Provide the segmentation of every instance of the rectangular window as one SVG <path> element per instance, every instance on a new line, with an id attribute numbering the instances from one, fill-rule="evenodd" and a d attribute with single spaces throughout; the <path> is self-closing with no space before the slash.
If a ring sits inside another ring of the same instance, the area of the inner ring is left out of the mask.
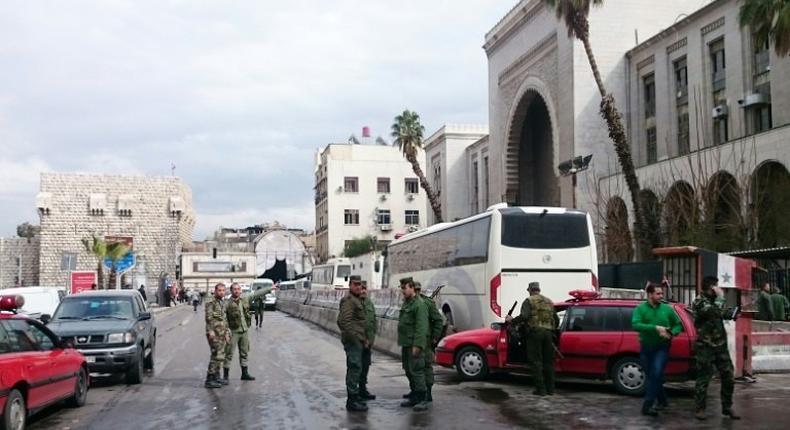
<path id="1" fill-rule="evenodd" d="M 351 193 L 355 193 L 359 192 L 358 185 L 358 177 L 345 177 L 344 180 L 344 192 Z"/>
<path id="2" fill-rule="evenodd" d="M 651 118 L 655 116 L 656 103 L 655 96 L 655 81 L 654 74 L 651 74 L 644 77 L 644 98 L 645 118 Z"/>
<path id="3" fill-rule="evenodd" d="M 380 225 L 390 225 L 391 223 L 391 213 L 389 209 L 379 209 L 377 215 L 377 223 Z"/>
<path id="4" fill-rule="evenodd" d="M 675 80 L 676 98 L 678 104 L 687 104 L 688 82 L 686 58 L 684 57 L 673 63 L 674 75 Z"/>
<path id="5" fill-rule="evenodd" d="M 405 186 L 405 191 L 406 193 L 417 194 L 419 191 L 419 186 L 418 179 L 414 178 L 407 178 L 404 180 Z"/>
<path id="6" fill-rule="evenodd" d="M 714 92 L 722 90 L 726 88 L 726 61 L 725 56 L 724 39 L 717 40 L 709 45 L 712 77 L 712 87 Z"/>
<path id="7" fill-rule="evenodd" d="M 720 145 L 726 143 L 728 140 L 728 121 L 726 115 L 725 117 L 715 118 L 713 121 L 713 141 L 714 145 Z"/>
<path id="8" fill-rule="evenodd" d="M 760 75 L 769 71 L 770 69 L 770 60 L 769 43 L 767 39 L 763 43 L 759 44 L 755 42 L 754 46 L 753 61 L 753 75 Z M 753 41 L 755 36 L 753 35 Z"/>
<path id="9" fill-rule="evenodd" d="M 471 204 L 472 214 L 475 214 L 479 212 L 479 174 L 478 161 L 476 160 L 472 162 L 471 180 L 472 178 L 471 200 Z"/>
<path id="10" fill-rule="evenodd" d="M 657 140 L 656 127 L 654 126 L 647 129 L 646 153 L 647 157 L 647 164 L 652 164 L 657 162 Z"/>
<path id="11" fill-rule="evenodd" d="M 483 159 L 483 167 L 484 183 L 484 187 L 483 191 L 484 195 L 483 199 L 485 207 L 486 208 L 490 207 L 489 188 L 489 159 L 487 155 Z"/>
<path id="12" fill-rule="evenodd" d="M 526 213 L 516 208 L 500 209 L 502 216 L 501 245 L 510 247 L 532 249 L 547 249 L 580 248 L 590 246 L 590 241 L 586 214 L 582 213 L 547 214 L 537 213 Z"/>
<path id="13" fill-rule="evenodd" d="M 405 213 L 405 224 L 408 225 L 419 225 L 419 211 L 417 210 L 406 210 Z"/>
<path id="14" fill-rule="evenodd" d="M 690 151 L 689 118 L 688 105 L 678 106 L 678 115 L 677 119 L 678 129 L 677 133 L 678 149 L 678 154 L 683 155 L 688 154 Z"/>
<path id="15" fill-rule="evenodd" d="M 570 309 L 566 330 L 577 332 L 605 332 L 630 331 L 630 320 L 625 328 L 622 325 L 622 318 L 620 308 L 616 307 L 590 306 L 575 306 Z"/>
<path id="16" fill-rule="evenodd" d="M 344 209 L 344 225 L 359 225 L 359 210 L 353 209 Z"/>
<path id="17" fill-rule="evenodd" d="M 754 133 L 758 133 L 770 130 L 772 127 L 771 108 L 771 104 L 765 104 L 752 109 L 752 113 L 754 128 Z"/>
<path id="18" fill-rule="evenodd" d="M 390 178 L 385 178 L 381 177 L 377 179 L 377 189 L 378 193 L 390 193 Z"/>
<path id="19" fill-rule="evenodd" d="M 441 194 L 441 154 L 432 157 L 432 185 L 434 193 L 438 196 Z"/>

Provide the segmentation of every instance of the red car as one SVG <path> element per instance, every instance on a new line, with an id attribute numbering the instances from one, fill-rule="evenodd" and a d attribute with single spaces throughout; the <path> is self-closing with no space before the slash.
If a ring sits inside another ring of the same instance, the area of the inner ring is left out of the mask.
<path id="1" fill-rule="evenodd" d="M 646 378 L 639 359 L 640 346 L 637 332 L 631 330 L 631 318 L 633 310 L 642 301 L 627 299 L 599 299 L 593 291 L 572 292 L 574 299 L 554 305 L 560 317 L 558 354 L 556 354 L 555 369 L 557 373 L 568 376 L 612 381 L 617 391 L 625 394 L 640 395 L 644 392 Z M 436 363 L 446 367 L 455 367 L 461 378 L 467 380 L 477 380 L 485 378 L 490 371 L 528 370 L 525 349 L 519 339 L 510 337 L 506 324 L 494 323 L 492 327 L 465 331 L 445 337 L 436 348 Z M 693 375 L 693 345 L 696 335 L 692 317 L 684 304 L 670 303 L 683 324 L 683 332 L 672 340 L 670 355 L 665 374 L 667 380 L 689 380 Z"/>
<path id="2" fill-rule="evenodd" d="M 64 343 L 53 333 L 38 321 L 16 314 L 16 310 L 24 304 L 22 296 L 0 296 L 0 411 L 1 416 L 0 428 L 8 430 L 21 430 L 25 428 L 27 417 L 48 406 L 64 400 L 75 407 L 85 405 L 89 383 L 89 375 L 85 358 L 70 345 Z"/>

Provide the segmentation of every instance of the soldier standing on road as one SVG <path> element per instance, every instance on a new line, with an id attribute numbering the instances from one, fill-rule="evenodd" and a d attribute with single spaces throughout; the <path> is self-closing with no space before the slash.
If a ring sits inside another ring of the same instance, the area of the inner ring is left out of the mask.
<path id="1" fill-rule="evenodd" d="M 377 330 L 377 324 L 374 304 L 367 294 L 367 283 L 363 281 L 361 285 L 361 292 L 360 297 L 362 300 L 366 318 L 365 326 L 366 338 L 368 343 L 367 347 L 363 348 L 361 364 L 361 371 L 359 387 L 359 396 L 362 401 L 375 400 L 376 396 L 371 394 L 367 389 L 368 375 L 372 357 L 372 348 Z"/>
<path id="2" fill-rule="evenodd" d="M 225 285 L 222 283 L 217 283 L 214 288 L 213 300 L 207 301 L 205 308 L 206 334 L 211 353 L 205 384 L 205 388 L 219 388 L 225 385 L 221 382 L 219 373 L 225 357 L 225 349 L 226 345 L 230 340 L 230 334 L 227 323 L 223 301 L 225 293 Z"/>
<path id="3" fill-rule="evenodd" d="M 410 383 L 413 395 L 401 404 L 402 407 L 412 407 L 416 411 L 422 411 L 427 410 L 430 404 L 426 401 L 427 391 L 425 372 L 426 353 L 429 345 L 429 321 L 427 305 L 418 295 L 414 287 L 414 281 L 410 278 L 401 279 L 401 288 L 404 300 L 401 306 L 398 324 L 398 344 L 401 348 L 403 368 Z"/>
<path id="4" fill-rule="evenodd" d="M 251 325 L 251 321 L 250 298 L 254 299 L 263 296 L 273 289 L 271 287 L 263 288 L 242 297 L 241 292 L 241 287 L 237 282 L 231 285 L 231 297 L 227 302 L 225 307 L 226 311 L 228 325 L 232 335 L 231 340 L 226 347 L 224 364 L 223 369 L 223 380 L 227 381 L 229 377 L 230 366 L 232 361 L 235 347 L 238 347 L 239 353 L 239 361 L 242 373 L 241 380 L 246 381 L 251 381 L 256 379 L 248 373 L 248 355 L 250 347 L 248 334 L 248 330 Z"/>
<path id="5" fill-rule="evenodd" d="M 360 381 L 362 369 L 362 362 L 363 350 L 370 346 L 366 333 L 366 315 L 361 295 L 362 285 L 360 276 L 352 275 L 349 279 L 349 292 L 340 301 L 337 323 L 341 334 L 341 339 L 346 355 L 346 379 L 347 397 L 346 410 L 353 412 L 364 412 L 368 410 L 360 395 Z"/>
<path id="6" fill-rule="evenodd" d="M 778 288 L 774 287 L 771 296 L 771 301 L 773 312 L 774 321 L 786 321 L 787 319 L 788 308 L 790 308 L 790 303 L 787 298 L 781 292 Z"/>
<path id="7" fill-rule="evenodd" d="M 708 385 L 713 375 L 714 366 L 718 370 L 721 383 L 721 394 L 722 414 L 734 420 L 741 419 L 732 409 L 732 397 L 734 389 L 734 380 L 733 365 L 730 358 L 727 342 L 727 338 L 723 323 L 723 309 L 725 301 L 723 291 L 717 285 L 719 280 L 714 277 L 704 277 L 701 294 L 695 300 L 692 305 L 692 311 L 695 317 L 694 323 L 697 333 L 697 339 L 695 343 L 696 361 L 696 375 L 695 398 L 696 412 L 695 417 L 700 420 L 706 420 L 705 411 Z"/>
<path id="8" fill-rule="evenodd" d="M 512 322 L 516 325 L 526 324 L 527 328 L 526 347 L 535 386 L 534 394 L 539 396 L 554 395 L 555 384 L 553 335 L 558 326 L 559 321 L 555 311 L 554 304 L 551 300 L 540 294 L 540 287 L 538 282 L 531 282 L 528 286 L 529 298 L 522 303 L 520 315 L 516 318 L 506 317 L 506 322 Z"/>
<path id="9" fill-rule="evenodd" d="M 425 368 L 426 390 L 426 401 L 432 402 L 432 387 L 434 384 L 433 364 L 435 355 L 435 348 L 440 339 L 444 323 L 444 319 L 442 315 L 438 310 L 433 299 L 428 295 L 422 294 L 422 288 L 420 282 L 414 282 L 415 290 L 419 298 L 425 302 L 427 306 L 429 321 L 429 338 L 425 355 Z"/>
<path id="10" fill-rule="evenodd" d="M 250 301 L 251 309 L 255 316 L 255 324 L 256 330 L 262 326 L 265 303 L 265 299 L 264 296 L 256 296 Z"/>

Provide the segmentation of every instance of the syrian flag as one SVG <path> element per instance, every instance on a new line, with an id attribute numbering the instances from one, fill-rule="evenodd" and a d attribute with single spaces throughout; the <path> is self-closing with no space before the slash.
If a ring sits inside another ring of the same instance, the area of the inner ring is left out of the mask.
<path id="1" fill-rule="evenodd" d="M 728 255 L 707 251 L 702 251 L 703 265 L 703 276 L 716 276 L 719 281 L 718 286 L 725 288 L 747 288 L 751 283 L 751 270 L 753 264 L 751 260 L 735 257 Z"/>

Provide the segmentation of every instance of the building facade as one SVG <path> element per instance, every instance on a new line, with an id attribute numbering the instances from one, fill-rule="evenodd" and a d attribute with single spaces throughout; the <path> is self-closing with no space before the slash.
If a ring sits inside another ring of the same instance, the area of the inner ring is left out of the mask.
<path id="1" fill-rule="evenodd" d="M 182 272 L 182 285 L 188 289 L 195 289 L 201 292 L 205 292 L 210 295 L 215 284 L 222 282 L 229 287 L 231 283 L 237 282 L 244 285 L 250 285 L 256 277 L 256 255 L 252 252 L 217 252 L 215 259 L 213 252 L 184 252 L 180 257 Z"/>
<path id="2" fill-rule="evenodd" d="M 315 177 L 316 237 L 316 258 L 322 262 L 332 257 L 341 257 L 346 241 L 371 235 L 382 244 L 392 241 L 398 233 L 404 233 L 426 226 L 426 198 L 411 165 L 403 156 L 398 147 L 384 145 L 330 144 L 316 153 Z M 423 153 L 417 156 L 422 161 Z"/>
<path id="3" fill-rule="evenodd" d="M 176 268 L 182 248 L 191 244 L 195 218 L 193 210 L 191 189 L 178 177 L 156 177 L 78 174 L 42 173 L 40 190 L 35 201 L 40 219 L 41 234 L 39 282 L 43 285 L 67 286 L 70 270 L 96 270 L 97 258 L 86 250 L 82 241 L 94 236 L 130 243 L 137 258 L 137 266 L 131 272 L 135 285 L 144 284 L 150 288 L 166 277 L 175 278 Z"/>
<path id="4" fill-rule="evenodd" d="M 0 238 L 0 289 L 24 286 L 35 286 L 39 285 L 39 267 L 40 235 L 36 234 L 34 237 L 28 237 Z"/>

